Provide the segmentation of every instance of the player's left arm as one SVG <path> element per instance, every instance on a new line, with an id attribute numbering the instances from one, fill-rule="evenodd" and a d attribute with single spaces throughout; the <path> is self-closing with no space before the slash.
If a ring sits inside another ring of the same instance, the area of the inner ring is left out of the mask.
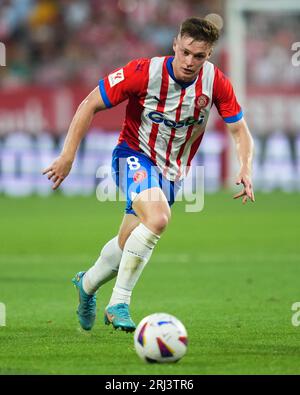
<path id="1" fill-rule="evenodd" d="M 246 203 L 249 198 L 253 202 L 255 201 L 251 177 L 251 173 L 253 153 L 253 140 L 247 125 L 243 117 L 243 113 L 241 107 L 237 101 L 232 84 L 228 78 L 215 66 L 215 75 L 213 89 L 213 100 L 221 116 L 226 123 L 234 139 L 240 164 L 240 171 L 236 180 L 236 185 L 243 184 L 243 190 L 234 196 L 235 199 L 242 197 L 242 202 Z"/>
<path id="2" fill-rule="evenodd" d="M 243 184 L 243 190 L 235 195 L 234 199 L 240 198 L 241 196 L 243 204 L 245 204 L 249 198 L 253 203 L 255 200 L 252 182 L 252 165 L 254 146 L 253 139 L 247 125 L 246 121 L 242 117 L 239 121 L 232 123 L 227 123 L 227 126 L 234 140 L 236 146 L 238 158 L 240 163 L 240 170 L 236 180 L 237 185 Z"/>

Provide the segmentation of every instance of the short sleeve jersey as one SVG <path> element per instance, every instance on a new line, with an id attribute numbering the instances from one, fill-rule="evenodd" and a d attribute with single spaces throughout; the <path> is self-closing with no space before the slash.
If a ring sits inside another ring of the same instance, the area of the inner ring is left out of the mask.
<path id="1" fill-rule="evenodd" d="M 242 110 L 236 99 L 233 88 L 228 78 L 215 66 L 211 62 L 206 61 L 196 79 L 189 83 L 184 83 L 175 79 L 172 64 L 173 56 L 137 59 L 130 62 L 124 67 L 114 71 L 99 82 L 99 89 L 104 102 L 107 107 L 115 106 L 123 101 L 128 100 L 125 119 L 119 139 L 119 143 L 124 141 L 133 149 L 144 152 L 161 170 L 170 181 L 180 178 L 185 174 L 184 167 L 189 166 L 202 140 L 211 107 L 215 105 L 221 117 L 228 123 L 238 122 L 243 116 Z"/>

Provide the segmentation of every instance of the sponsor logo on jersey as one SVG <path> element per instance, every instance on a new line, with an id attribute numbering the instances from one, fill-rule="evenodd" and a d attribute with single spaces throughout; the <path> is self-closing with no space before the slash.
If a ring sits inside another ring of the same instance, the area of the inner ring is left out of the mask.
<path id="1" fill-rule="evenodd" d="M 194 117 L 189 117 L 183 120 L 181 120 L 177 122 L 169 119 L 165 117 L 163 113 L 157 111 L 153 111 L 148 114 L 148 116 L 151 121 L 157 124 L 163 124 L 168 127 L 178 129 L 182 127 L 188 127 L 192 125 L 201 125 L 204 121 L 205 117 L 204 115 L 200 115 L 199 119 L 195 119 Z"/>
<path id="2" fill-rule="evenodd" d="M 199 96 L 196 102 L 196 107 L 201 110 L 202 109 L 206 107 L 209 103 L 209 97 L 204 94 L 201 94 L 203 95 Z"/>
<path id="3" fill-rule="evenodd" d="M 111 74 L 109 74 L 108 78 L 110 87 L 112 87 L 114 86 L 125 79 L 124 74 L 123 68 Z"/>
<path id="4" fill-rule="evenodd" d="M 139 170 L 135 172 L 133 176 L 133 179 L 135 183 L 139 183 L 143 181 L 146 177 L 147 179 L 147 172 L 143 170 Z"/>

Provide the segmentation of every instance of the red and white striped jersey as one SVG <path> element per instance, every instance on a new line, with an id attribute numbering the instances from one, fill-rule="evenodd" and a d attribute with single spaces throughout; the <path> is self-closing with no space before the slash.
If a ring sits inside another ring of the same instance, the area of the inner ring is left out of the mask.
<path id="1" fill-rule="evenodd" d="M 100 93 L 106 106 L 112 107 L 127 99 L 126 116 L 119 139 L 119 143 L 125 141 L 131 148 L 143 152 L 151 158 L 169 180 L 175 180 L 184 176 L 184 166 L 189 166 L 202 140 L 211 107 L 215 104 L 220 115 L 226 122 L 231 123 L 239 120 L 244 116 L 236 99 L 231 83 L 219 69 L 210 62 L 205 62 L 197 78 L 193 82 L 185 83 L 176 80 L 172 66 L 173 56 L 133 60 L 124 67 L 116 70 L 99 82 Z"/>

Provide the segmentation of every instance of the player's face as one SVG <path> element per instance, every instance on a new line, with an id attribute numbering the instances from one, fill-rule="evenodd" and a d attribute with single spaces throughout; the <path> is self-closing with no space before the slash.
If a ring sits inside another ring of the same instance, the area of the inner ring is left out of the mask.
<path id="1" fill-rule="evenodd" d="M 192 38 L 188 36 L 179 37 L 179 36 L 174 39 L 173 47 L 175 55 L 173 62 L 173 69 L 176 79 L 186 82 L 192 81 L 196 78 L 200 71 L 204 63 L 210 56 L 212 52 L 212 45 L 204 41 L 197 41 Z"/>

